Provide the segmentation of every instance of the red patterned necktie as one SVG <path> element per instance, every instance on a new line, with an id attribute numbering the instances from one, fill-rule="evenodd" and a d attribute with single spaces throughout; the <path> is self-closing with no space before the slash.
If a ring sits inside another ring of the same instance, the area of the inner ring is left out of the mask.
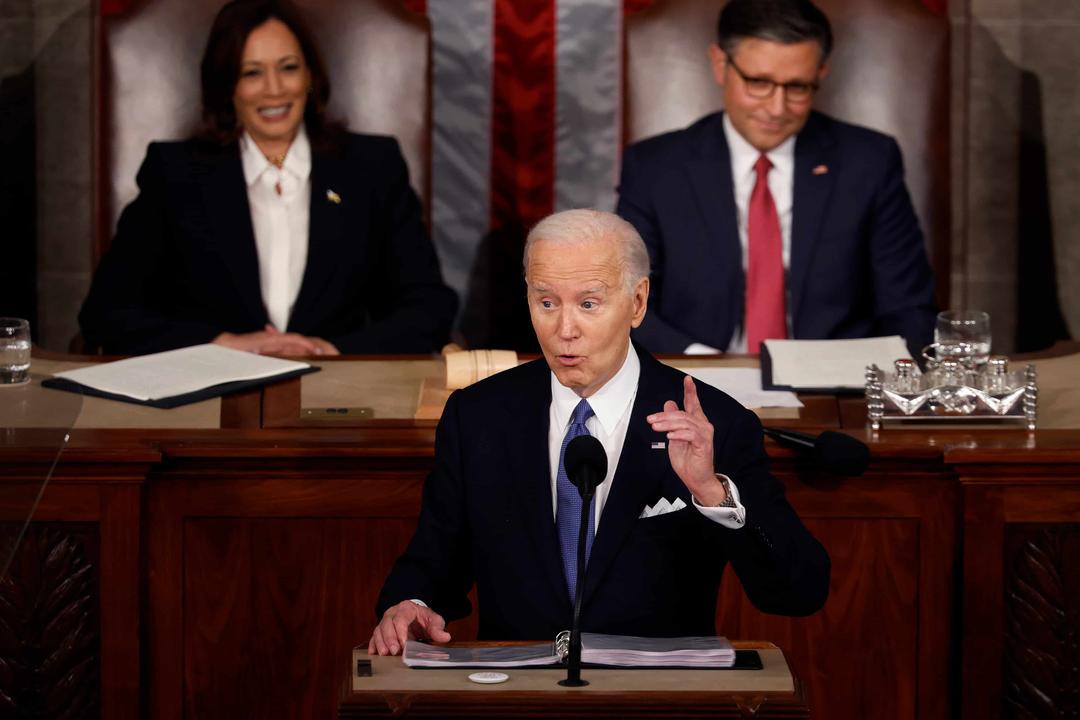
<path id="1" fill-rule="evenodd" d="M 768 173 L 773 165 L 763 153 L 755 164 L 756 180 L 750 199 L 748 217 L 748 267 L 746 281 L 745 327 L 748 353 L 760 352 L 760 343 L 767 339 L 787 337 L 782 239 L 778 213 L 767 182 Z"/>

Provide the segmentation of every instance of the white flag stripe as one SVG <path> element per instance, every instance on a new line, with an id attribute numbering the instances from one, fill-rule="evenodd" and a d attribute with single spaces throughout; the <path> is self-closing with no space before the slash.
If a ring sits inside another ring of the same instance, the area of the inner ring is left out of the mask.
<path id="1" fill-rule="evenodd" d="M 619 155 L 619 127 L 622 0 L 556 0 L 556 77 L 555 182 L 554 201 L 556 210 L 578 207 L 594 207 L 605 210 L 614 209 Z"/>
<path id="2" fill-rule="evenodd" d="M 477 248 L 489 228 L 490 198 L 491 130 L 494 0 L 428 0 L 427 11 L 432 27 L 433 88 L 432 177 L 432 233 L 445 281 L 464 299 Z"/>

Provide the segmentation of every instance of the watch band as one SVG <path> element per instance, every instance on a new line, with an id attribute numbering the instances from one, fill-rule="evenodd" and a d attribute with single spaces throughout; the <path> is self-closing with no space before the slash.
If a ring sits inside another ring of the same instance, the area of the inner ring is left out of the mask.
<path id="1" fill-rule="evenodd" d="M 736 508 L 737 504 L 731 490 L 731 485 L 729 479 L 725 476 L 719 473 L 714 473 L 715 477 L 723 484 L 726 493 L 725 500 L 716 507 Z"/>

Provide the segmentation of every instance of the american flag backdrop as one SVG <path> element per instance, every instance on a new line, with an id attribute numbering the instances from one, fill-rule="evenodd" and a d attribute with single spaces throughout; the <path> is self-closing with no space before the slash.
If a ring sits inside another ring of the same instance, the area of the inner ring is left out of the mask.
<path id="1" fill-rule="evenodd" d="M 528 227 L 555 210 L 579 206 L 613 207 L 620 143 L 623 0 L 407 0 L 411 9 L 429 16 L 433 35 L 432 227 L 447 281 L 463 294 L 467 288 L 479 241 L 489 233 Z M 626 2 L 627 11 L 649 4 L 647 0 Z"/>

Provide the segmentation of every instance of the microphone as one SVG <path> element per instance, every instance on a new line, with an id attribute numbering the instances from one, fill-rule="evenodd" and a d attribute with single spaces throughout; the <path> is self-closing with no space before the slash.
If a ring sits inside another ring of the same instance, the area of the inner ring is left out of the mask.
<path id="1" fill-rule="evenodd" d="M 602 483 L 607 471 L 607 454 L 601 443 L 596 437 L 586 434 L 571 439 L 567 446 L 564 457 L 564 466 L 569 480 L 578 490 L 584 500 L 591 499 L 597 486 Z"/>
<path id="2" fill-rule="evenodd" d="M 764 433 L 782 445 L 810 455 L 821 469 L 831 473 L 848 476 L 861 476 L 867 468 L 870 455 L 867 445 L 853 437 L 834 431 L 825 431 L 815 437 L 806 433 L 786 429 L 765 427 Z"/>
<path id="3" fill-rule="evenodd" d="M 589 522 L 590 502 L 596 488 L 604 479 L 607 469 L 607 455 L 600 441 L 591 435 L 586 434 L 570 439 L 562 460 L 569 480 L 578 490 L 582 498 L 577 554 L 577 581 L 573 606 L 566 678 L 557 682 L 564 687 L 580 687 L 590 684 L 581 678 L 581 638 L 580 613 L 586 568 L 586 545 Z"/>

